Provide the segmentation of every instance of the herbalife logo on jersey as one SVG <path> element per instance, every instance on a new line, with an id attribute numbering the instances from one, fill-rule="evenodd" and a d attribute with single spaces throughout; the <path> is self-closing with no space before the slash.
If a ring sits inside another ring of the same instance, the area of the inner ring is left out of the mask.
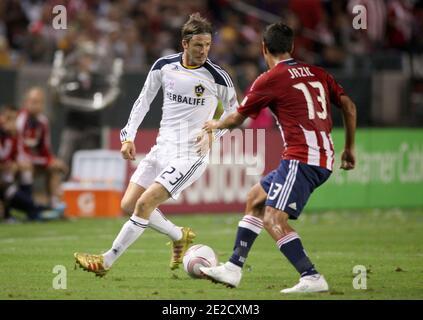
<path id="1" fill-rule="evenodd" d="M 206 99 L 204 98 L 199 98 L 184 96 L 178 94 L 174 94 L 168 91 L 166 95 L 169 100 L 176 102 L 180 104 L 187 104 L 197 106 L 204 106 L 205 104 Z"/>
<path id="2" fill-rule="evenodd" d="M 200 84 L 196 86 L 195 87 L 195 93 L 197 97 L 201 97 L 203 94 L 205 90 L 205 88 Z"/>

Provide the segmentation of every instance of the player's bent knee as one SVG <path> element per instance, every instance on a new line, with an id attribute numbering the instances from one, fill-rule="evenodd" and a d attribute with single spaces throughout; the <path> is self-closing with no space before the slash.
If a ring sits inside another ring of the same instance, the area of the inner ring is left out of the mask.
<path id="1" fill-rule="evenodd" d="M 265 209 L 263 224 L 266 230 L 267 230 L 272 228 L 277 224 L 284 226 L 288 226 L 288 221 L 289 217 L 286 213 L 272 207 L 267 206 Z"/>
<path id="2" fill-rule="evenodd" d="M 253 191 L 250 191 L 247 196 L 247 206 L 252 208 L 254 209 L 258 209 L 258 208 L 263 206 L 264 204 L 264 202 L 257 198 L 257 194 Z"/>
<path id="3" fill-rule="evenodd" d="M 247 204 L 247 208 L 245 212 L 245 215 L 249 215 L 262 219 L 264 218 L 264 202 L 252 201 L 252 202 Z"/>
<path id="4" fill-rule="evenodd" d="M 123 198 L 121 201 L 121 207 L 122 211 L 126 214 L 130 214 L 134 211 L 135 207 L 134 202 L 127 199 Z"/>
<path id="5" fill-rule="evenodd" d="M 151 205 L 150 201 L 146 201 L 145 199 L 141 199 L 141 198 L 137 200 L 134 211 L 136 215 L 146 218 L 148 218 L 147 215 L 151 214 L 151 212 L 155 207 Z"/>
<path id="6" fill-rule="evenodd" d="M 273 212 L 270 207 L 266 207 L 263 219 L 263 225 L 266 230 L 271 230 L 276 221 L 275 222 L 275 218 Z"/>
<path id="7" fill-rule="evenodd" d="M 249 192 L 247 195 L 246 210 L 246 215 L 252 215 L 256 217 L 258 217 L 262 219 L 264 215 L 264 207 L 267 194 L 262 190 L 260 185 L 255 185 Z"/>

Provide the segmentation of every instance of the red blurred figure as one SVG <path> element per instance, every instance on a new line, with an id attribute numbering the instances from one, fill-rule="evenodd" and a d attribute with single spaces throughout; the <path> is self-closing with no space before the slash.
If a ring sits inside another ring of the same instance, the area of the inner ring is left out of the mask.
<path id="1" fill-rule="evenodd" d="M 60 192 L 61 174 L 67 173 L 67 166 L 60 160 L 55 158 L 51 150 L 50 141 L 50 133 L 48 119 L 43 113 L 45 101 L 45 96 L 42 89 L 34 87 L 29 90 L 25 98 L 24 105 L 17 118 L 18 146 L 18 160 L 24 169 L 22 173 L 22 183 L 28 190 L 32 190 L 33 176 L 34 171 L 47 174 L 47 193 L 50 198 L 50 205 L 54 208 L 62 205 L 60 201 L 61 191 Z"/>

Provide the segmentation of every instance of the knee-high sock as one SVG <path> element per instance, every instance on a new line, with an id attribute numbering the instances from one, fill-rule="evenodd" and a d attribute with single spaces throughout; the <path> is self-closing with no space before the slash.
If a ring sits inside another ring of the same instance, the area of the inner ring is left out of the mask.
<path id="1" fill-rule="evenodd" d="M 238 229 L 234 246 L 234 250 L 232 255 L 229 261 L 234 264 L 241 268 L 242 268 L 245 262 L 249 252 L 255 240 L 263 228 L 263 224 L 262 220 L 256 217 L 249 215 L 245 215 L 239 223 L 238 225 Z"/>
<path id="2" fill-rule="evenodd" d="M 181 228 L 172 223 L 171 221 L 165 218 L 161 211 L 157 208 L 151 213 L 149 221 L 149 227 L 150 227 L 159 232 L 168 235 L 173 241 L 178 240 L 182 238 L 182 233 Z"/>
<path id="3" fill-rule="evenodd" d="M 134 213 L 129 220 L 124 224 L 121 230 L 116 238 L 113 243 L 112 248 L 103 255 L 106 268 L 110 268 L 112 265 L 122 254 L 131 244 L 135 242 L 148 226 L 149 221 L 139 217 L 138 218 Z"/>
<path id="4" fill-rule="evenodd" d="M 286 235 L 277 241 L 277 245 L 280 250 L 301 275 L 301 277 L 311 275 L 317 274 L 318 273 L 314 267 L 310 260 L 306 254 L 301 241 L 297 233 L 295 232 L 291 232 Z"/>

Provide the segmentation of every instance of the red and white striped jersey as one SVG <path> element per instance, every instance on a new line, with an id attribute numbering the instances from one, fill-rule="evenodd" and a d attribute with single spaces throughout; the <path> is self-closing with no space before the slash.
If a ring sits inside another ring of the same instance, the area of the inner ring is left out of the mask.
<path id="1" fill-rule="evenodd" d="M 330 134 L 332 129 L 331 108 L 331 103 L 340 106 L 340 97 L 345 94 L 343 89 L 328 72 L 321 68 L 298 62 L 293 59 L 288 59 L 280 62 L 274 67 L 257 78 L 238 109 L 239 113 L 253 118 L 257 117 L 261 109 L 269 107 L 278 123 L 284 143 L 284 148 L 281 159 L 290 160 L 298 160 L 305 163 L 326 168 L 332 171 L 334 159 L 334 151 L 332 139 Z"/>
<path id="2" fill-rule="evenodd" d="M 10 134 L 4 130 L 0 128 L 0 164 L 3 164 L 8 162 L 12 162 L 17 160 L 18 148 L 17 137 Z"/>
<path id="3" fill-rule="evenodd" d="M 17 119 L 18 145 L 18 157 L 20 161 L 26 160 L 31 162 L 36 165 L 47 166 L 53 160 L 53 156 L 50 145 L 50 134 L 48 118 L 42 114 L 35 116 L 31 115 L 27 110 L 23 109 L 19 112 Z"/>

